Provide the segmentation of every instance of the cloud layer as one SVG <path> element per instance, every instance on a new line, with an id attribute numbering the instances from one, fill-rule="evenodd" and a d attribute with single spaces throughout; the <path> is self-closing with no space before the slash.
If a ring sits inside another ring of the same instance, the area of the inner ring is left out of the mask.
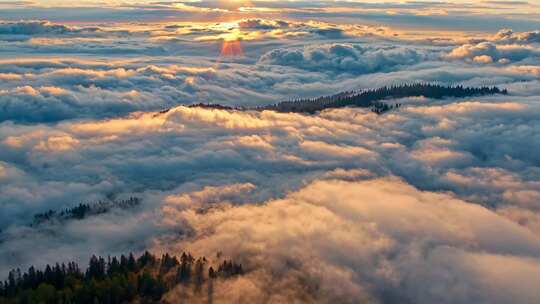
<path id="1" fill-rule="evenodd" d="M 336 180 L 317 181 L 280 200 L 270 201 L 261 206 L 224 207 L 200 214 L 185 208 L 186 202 L 168 201 L 163 208 L 166 221 L 186 220 L 200 238 L 193 242 L 181 242 L 178 247 L 168 245 L 170 240 L 165 240 L 163 246 L 169 250 L 185 247 L 210 256 L 219 251 L 243 260 L 248 270 L 248 276 L 216 291 L 232 302 L 247 302 L 265 299 L 269 302 L 287 301 L 333 303 L 381 302 L 388 303 L 469 303 L 472 299 L 479 303 L 536 303 L 539 299 L 531 282 L 523 284 L 515 278 L 521 277 L 533 281 L 540 276 L 540 241 L 529 231 L 480 206 L 466 203 L 448 195 L 420 191 L 396 179 L 378 179 L 360 182 L 348 182 Z M 242 293 L 229 293 L 225 290 L 242 290 Z M 198 202 L 192 199 L 188 205 Z"/>
<path id="2" fill-rule="evenodd" d="M 15 20 L 27 19 L 42 20 L 46 18 L 59 22 L 129 22 L 136 20 L 143 22 L 169 21 L 206 22 L 225 21 L 256 17 L 273 18 L 277 15 L 296 20 L 335 20 L 339 22 L 357 22 L 392 25 L 396 27 L 419 28 L 430 30 L 437 29 L 478 31 L 479 30 L 492 31 L 501 28 L 513 28 L 521 30 L 538 29 L 540 7 L 536 1 L 488 1 L 476 0 L 438 1 L 369 1 L 332 1 L 328 0 L 310 1 L 277 1 L 255 0 L 246 1 L 186 0 L 167 0 L 158 2 L 146 0 L 132 1 L 104 1 L 82 0 L 75 4 L 57 0 L 36 0 L 34 1 L 5 1 L 1 3 L 0 19 Z"/>
<path id="3" fill-rule="evenodd" d="M 0 256 L 0 273 L 12 268 L 71 260 L 86 261 L 91 254 L 111 255 L 144 250 L 179 252 L 186 249 L 212 258 L 218 251 L 245 264 L 247 275 L 215 287 L 215 299 L 231 302 L 386 303 L 539 303 L 534 283 L 540 279 L 540 157 L 531 151 L 540 151 L 540 76 L 538 31 L 519 32 L 510 30 L 484 34 L 419 33 L 365 25 L 251 18 L 229 23 L 172 23 L 87 25 L 71 26 L 46 22 L 5 22 L 0 25 Z M 311 115 L 285 113 L 207 109 L 183 106 L 199 102 L 252 106 L 301 97 L 308 97 L 413 82 L 428 82 L 474 86 L 495 85 L 509 90 L 510 95 L 460 99 L 433 100 L 416 98 L 386 101 L 404 105 L 381 116 L 366 109 L 333 109 Z M 31 226 L 32 214 L 102 200 L 131 197 L 141 197 L 141 206 L 77 220 Z M 396 8 L 423 4 L 406 3 Z"/>
<path id="4" fill-rule="evenodd" d="M 442 35 L 429 37 L 410 32 L 399 32 L 389 28 L 358 25 L 338 25 L 327 23 L 256 19 L 247 19 L 232 23 L 202 24 L 154 24 L 79 26 L 75 27 L 47 22 L 5 22 L 0 25 L 1 34 L 0 89 L 0 121 L 31 122 L 55 122 L 67 119 L 116 117 L 136 111 L 157 111 L 183 104 L 204 103 L 250 106 L 266 104 L 299 97 L 314 97 L 343 91 L 414 82 L 432 82 L 469 85 L 495 85 L 511 88 L 514 94 L 523 94 L 538 82 L 538 64 L 540 49 L 536 32 L 515 32 L 505 29 L 494 35 L 476 36 L 460 36 L 450 39 Z"/>

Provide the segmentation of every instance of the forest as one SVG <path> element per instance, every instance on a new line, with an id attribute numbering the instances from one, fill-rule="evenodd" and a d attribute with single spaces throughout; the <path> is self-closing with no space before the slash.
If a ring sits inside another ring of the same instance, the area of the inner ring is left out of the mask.
<path id="1" fill-rule="evenodd" d="M 206 104 L 200 103 L 191 105 L 188 107 L 196 107 L 226 110 L 249 110 L 262 111 L 267 110 L 285 113 L 308 113 L 312 114 L 326 109 L 348 107 L 354 107 L 369 108 L 373 113 L 382 114 L 393 109 L 399 108 L 402 104 L 390 104 L 385 102 L 385 100 L 415 97 L 422 97 L 434 99 L 455 98 L 460 98 L 501 94 L 506 96 L 509 92 L 505 89 L 500 89 L 496 87 L 465 87 L 461 85 L 455 86 L 447 86 L 435 84 L 429 84 L 419 83 L 417 84 L 408 84 L 357 91 L 351 91 L 343 92 L 333 95 L 307 99 L 300 99 L 285 101 L 270 105 L 261 106 L 250 108 L 235 106 L 229 106 L 217 104 Z M 165 113 L 169 110 L 165 110 L 160 113 Z"/>
<path id="2" fill-rule="evenodd" d="M 100 303 L 111 304 L 131 302 L 146 303 L 156 303 L 160 301 L 164 294 L 174 288 L 180 288 L 189 289 L 194 296 L 205 296 L 211 293 L 213 284 L 219 280 L 225 280 L 242 275 L 244 271 L 241 265 L 229 260 L 224 260 L 214 266 L 204 257 L 194 258 L 190 253 L 183 253 L 179 258 L 164 253 L 160 258 L 146 251 L 137 258 L 131 253 L 117 257 L 110 257 L 106 259 L 100 256 L 92 256 L 85 270 L 81 269 L 77 263 L 73 262 L 51 265 L 46 265 L 44 269 L 37 269 L 33 266 L 23 273 L 18 269 L 12 270 L 5 281 L 0 283 L 0 304 L 33 303 L 55 304 L 60 303 Z"/>
<path id="3" fill-rule="evenodd" d="M 63 209 L 59 211 L 53 210 L 51 209 L 47 211 L 35 214 L 31 226 L 36 226 L 48 222 L 53 221 L 76 220 L 81 220 L 89 216 L 103 214 L 115 209 L 128 209 L 137 206 L 142 202 L 138 197 L 130 197 L 130 198 L 123 200 L 100 201 L 92 203 L 81 203 L 75 207 Z"/>
<path id="4" fill-rule="evenodd" d="M 477 88 L 458 86 L 446 86 L 434 84 L 413 84 L 409 85 L 402 85 L 359 91 L 343 92 L 335 95 L 322 97 L 311 99 L 301 99 L 282 102 L 260 108 L 262 110 L 273 110 L 279 112 L 299 112 L 312 113 L 330 108 L 355 107 L 371 108 L 373 112 L 380 114 L 400 106 L 399 104 L 393 106 L 383 102 L 383 100 L 404 98 L 411 97 L 422 97 L 435 99 L 452 98 L 450 97 L 459 98 L 499 94 L 508 95 L 506 88 L 502 90 L 496 87 L 483 87 Z"/>

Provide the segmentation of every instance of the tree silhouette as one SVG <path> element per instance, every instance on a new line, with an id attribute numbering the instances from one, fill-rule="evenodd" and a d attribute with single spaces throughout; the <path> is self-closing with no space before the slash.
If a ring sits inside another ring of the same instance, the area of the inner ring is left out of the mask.
<path id="1" fill-rule="evenodd" d="M 434 84 L 419 84 L 408 84 L 361 91 L 362 92 L 349 91 L 330 96 L 326 96 L 313 99 L 300 99 L 282 102 L 273 105 L 257 108 L 260 110 L 273 110 L 279 112 L 303 112 L 312 113 L 330 108 L 339 108 L 349 106 L 371 108 L 376 113 L 380 114 L 397 107 L 386 104 L 380 101 L 387 99 L 396 99 L 410 97 L 423 97 L 435 99 L 439 99 L 453 97 L 461 98 L 466 97 L 499 94 L 508 94 L 507 89 L 501 90 L 495 87 L 466 88 L 460 85 L 456 86 L 445 86 Z"/>
<path id="2" fill-rule="evenodd" d="M 208 280 L 208 295 L 212 295 L 213 281 L 243 274 L 242 265 L 229 261 L 223 261 L 216 272 L 205 257 L 195 258 L 189 253 L 183 253 L 179 259 L 175 256 L 165 253 L 159 258 L 147 251 L 137 258 L 133 254 L 109 257 L 106 259 L 100 256 L 93 255 L 88 262 L 88 267 L 82 272 L 77 263 L 71 262 L 64 264 L 46 265 L 43 271 L 31 266 L 23 274 L 18 268 L 10 271 L 6 280 L 0 283 L 0 304 L 23 303 L 124 303 L 138 299 L 141 303 L 158 302 L 166 292 L 177 284 L 185 286 L 192 286 L 195 295 L 202 296 L 201 290 Z"/>

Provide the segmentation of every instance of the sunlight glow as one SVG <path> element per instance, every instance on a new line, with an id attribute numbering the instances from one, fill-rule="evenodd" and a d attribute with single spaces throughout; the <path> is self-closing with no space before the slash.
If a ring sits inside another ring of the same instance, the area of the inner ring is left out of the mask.
<path id="1" fill-rule="evenodd" d="M 235 29 L 230 30 L 230 32 L 221 36 L 222 40 L 222 45 L 220 55 L 221 57 L 240 56 L 244 54 L 241 42 L 242 40 L 242 34 L 239 29 L 235 28 Z"/>
<path id="2" fill-rule="evenodd" d="M 254 6 L 253 3 L 249 0 L 219 0 L 218 2 L 220 7 L 224 7 L 230 10 L 236 10 L 242 7 L 250 7 Z"/>
<path id="3" fill-rule="evenodd" d="M 237 56 L 243 56 L 244 54 L 241 42 L 240 40 L 224 40 L 223 43 L 220 54 L 220 56 L 224 57 Z"/>

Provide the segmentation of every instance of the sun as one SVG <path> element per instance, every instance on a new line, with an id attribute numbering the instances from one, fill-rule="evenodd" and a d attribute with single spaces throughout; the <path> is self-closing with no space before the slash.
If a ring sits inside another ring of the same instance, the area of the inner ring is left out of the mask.
<path id="1" fill-rule="evenodd" d="M 219 6 L 230 10 L 235 10 L 242 7 L 252 7 L 254 6 L 250 0 L 220 0 L 219 2 Z"/>
<path id="2" fill-rule="evenodd" d="M 238 29 L 236 28 L 234 29 L 230 29 L 228 33 L 221 35 L 220 38 L 221 38 L 225 41 L 231 42 L 232 41 L 237 41 L 242 40 L 243 33 Z"/>
<path id="3" fill-rule="evenodd" d="M 222 41 L 222 45 L 221 49 L 220 56 L 225 57 L 237 56 L 241 56 L 244 54 L 242 44 L 242 34 L 239 29 L 235 28 L 230 30 L 230 32 L 223 35 L 221 35 Z"/>

